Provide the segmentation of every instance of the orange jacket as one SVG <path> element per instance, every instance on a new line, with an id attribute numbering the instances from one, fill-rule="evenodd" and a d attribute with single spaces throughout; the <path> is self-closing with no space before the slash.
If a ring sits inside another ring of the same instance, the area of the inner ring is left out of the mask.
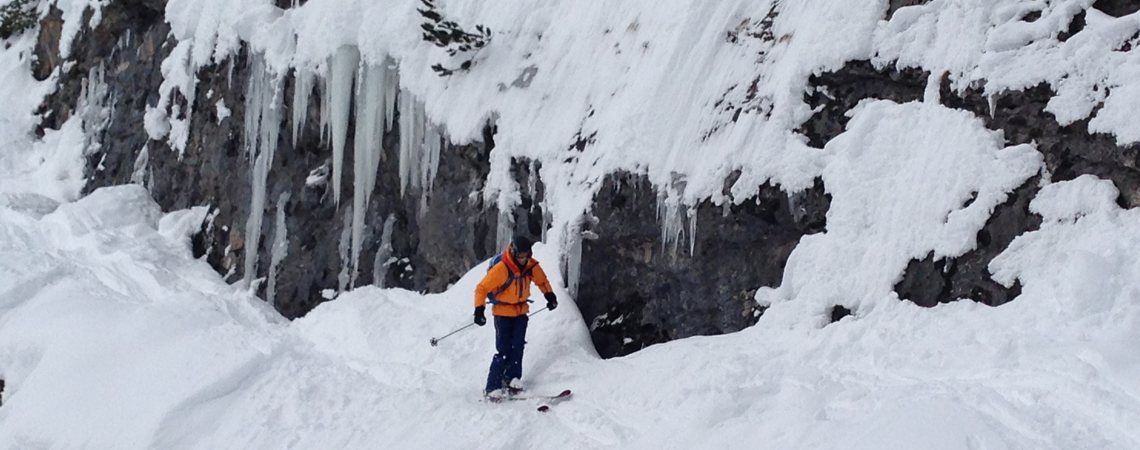
<path id="1" fill-rule="evenodd" d="M 527 301 L 530 295 L 530 285 L 532 281 L 536 284 L 543 293 L 553 292 L 548 279 L 538 262 L 531 258 L 524 269 L 519 268 L 510 254 L 509 250 L 505 250 L 500 261 L 492 267 L 476 287 L 474 302 L 475 307 L 484 306 L 489 298 L 493 301 L 492 313 L 494 316 L 513 317 L 522 316 L 528 314 L 529 308 Z"/>

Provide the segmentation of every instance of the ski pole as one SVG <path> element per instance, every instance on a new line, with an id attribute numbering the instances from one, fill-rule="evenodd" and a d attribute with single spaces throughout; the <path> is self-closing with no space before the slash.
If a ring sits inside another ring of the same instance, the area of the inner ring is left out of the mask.
<path id="1" fill-rule="evenodd" d="M 450 336 L 470 327 L 475 323 L 469 323 L 469 324 L 451 332 L 439 338 L 434 338 L 434 337 L 430 339 L 430 344 L 434 347 L 438 345 L 438 342 Z"/>
<path id="2" fill-rule="evenodd" d="M 474 323 L 470 323 L 445 335 L 439 338 L 431 338 L 429 342 L 433 347 L 437 346 L 439 342 L 448 337 L 466 329 L 474 325 Z M 527 315 L 528 318 L 543 311 L 549 309 L 546 307 L 544 307 Z"/>

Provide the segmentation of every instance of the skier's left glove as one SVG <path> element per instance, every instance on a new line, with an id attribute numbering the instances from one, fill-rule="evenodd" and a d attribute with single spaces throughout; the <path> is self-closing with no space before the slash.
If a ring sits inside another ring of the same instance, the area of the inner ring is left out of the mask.
<path id="1" fill-rule="evenodd" d="M 544 296 L 547 301 L 547 309 L 552 310 L 556 309 L 558 305 L 556 298 L 556 296 L 553 292 L 549 292 L 544 294 Z"/>

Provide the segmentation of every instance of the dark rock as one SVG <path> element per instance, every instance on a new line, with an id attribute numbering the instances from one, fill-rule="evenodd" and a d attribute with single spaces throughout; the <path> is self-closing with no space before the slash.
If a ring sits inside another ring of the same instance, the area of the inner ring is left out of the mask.
<path id="1" fill-rule="evenodd" d="M 1033 143 L 1044 156 L 1047 168 L 1053 181 L 1065 181 L 1087 174 L 1112 181 L 1120 191 L 1118 202 L 1122 207 L 1131 208 L 1140 205 L 1140 170 L 1137 160 L 1140 155 L 1140 143 L 1122 147 L 1117 144 L 1114 136 L 1100 133 L 1091 134 L 1088 130 L 1089 119 L 1083 119 L 1066 126 L 1060 125 L 1052 114 L 1044 109 L 1055 93 L 1045 83 L 1022 91 L 1009 91 L 996 94 L 993 99 L 994 109 L 990 111 L 990 100 L 977 89 L 968 89 L 962 94 L 953 93 L 945 82 L 942 87 L 943 104 L 952 108 L 968 110 L 984 120 L 988 128 L 1002 131 L 1007 145 Z"/>
<path id="2" fill-rule="evenodd" d="M 99 65 L 106 71 L 105 81 L 109 92 L 113 93 L 110 106 L 116 116 L 110 120 L 125 121 L 141 131 L 143 108 L 149 96 L 157 97 L 158 87 L 162 81 L 160 67 L 162 61 L 169 53 L 170 48 L 163 48 L 168 42 L 169 28 L 162 15 L 165 2 L 127 1 L 116 1 L 103 6 L 103 15 L 96 29 L 82 28 L 72 43 L 69 59 L 70 69 L 62 72 L 56 92 L 49 96 L 41 107 L 41 111 L 50 112 L 41 123 L 39 133 L 45 128 L 57 129 L 68 119 L 80 96 L 82 85 L 88 74 Z M 35 51 L 36 62 L 33 66 L 33 75 L 40 80 L 46 79 L 54 71 L 65 66 L 59 55 L 60 35 L 62 28 L 62 12 L 53 6 L 42 21 Z M 125 142 L 119 141 L 120 135 L 101 135 L 96 139 L 105 146 L 134 145 L 133 151 L 137 151 L 143 143 L 136 140 Z M 85 24 L 90 20 L 92 12 L 89 8 L 82 17 Z"/>
<path id="3" fill-rule="evenodd" d="M 924 4 L 929 3 L 930 0 L 889 0 L 886 15 L 886 19 L 889 20 L 897 10 L 904 7 Z"/>
<path id="4" fill-rule="evenodd" d="M 1058 39 L 1060 42 L 1064 42 L 1084 29 L 1086 25 L 1086 21 L 1087 11 L 1082 11 L 1073 17 L 1065 31 L 1058 34 Z"/>
<path id="5" fill-rule="evenodd" d="M 594 213 L 598 220 L 587 231 L 598 236 L 583 242 L 577 304 L 589 328 L 598 353 L 605 358 L 625 355 L 653 344 L 691 336 L 720 334 L 737 331 L 755 323 L 761 312 L 753 298 L 757 287 L 779 285 L 788 256 L 804 234 L 822 231 L 829 202 L 821 182 L 790 200 L 787 194 L 770 185 L 762 186 L 756 196 L 737 205 L 715 206 L 705 201 L 697 209 L 696 241 L 690 256 L 686 238 L 675 249 L 663 243 L 657 192 L 644 177 L 622 173 L 608 177 L 594 200 Z M 688 230 L 687 219 L 681 226 Z"/>
<path id="6" fill-rule="evenodd" d="M 1121 17 L 1132 14 L 1140 10 L 1140 0 L 1097 0 L 1093 3 L 1092 7 L 1097 9 L 1104 13 L 1114 17 Z"/>
<path id="7" fill-rule="evenodd" d="M 1070 180 L 1087 173 L 1113 182 L 1121 192 L 1118 203 L 1127 209 L 1140 204 L 1140 172 L 1137 168 L 1140 145 L 1118 147 L 1113 136 L 1088 133 L 1088 118 L 1063 127 L 1044 108 L 1055 93 L 1045 84 L 1021 91 L 1005 92 L 988 97 L 978 88 L 968 88 L 960 93 L 952 90 L 948 79 L 944 78 L 939 90 L 943 105 L 971 112 L 983 120 L 988 128 L 1002 131 L 1006 145 L 1033 144 L 1045 157 L 1046 166 L 1053 181 Z M 977 237 L 977 248 L 951 260 L 934 260 L 932 256 L 911 262 L 895 288 L 900 297 L 924 306 L 931 306 L 960 298 L 968 298 L 993 306 L 1005 303 L 1019 295 L 1020 285 L 1005 288 L 991 279 L 986 266 L 1018 235 L 1037 229 L 1042 219 L 1028 211 L 1028 204 L 1036 195 L 1039 179 L 1035 177 L 1013 192 L 1005 204 L 998 206 Z M 890 99 L 899 102 L 922 98 L 927 76 L 925 72 L 887 68 L 876 70 L 866 61 L 850 62 L 837 72 L 821 74 L 810 78 L 814 92 L 806 98 L 813 107 L 823 106 L 802 128 L 812 144 L 818 147 L 843 131 L 847 121 L 845 114 L 862 99 L 869 98 Z"/>
<path id="8" fill-rule="evenodd" d="M 39 32 L 34 50 L 35 59 L 32 65 L 32 74 L 35 79 L 41 81 L 46 80 L 60 64 L 59 47 L 63 26 L 62 12 L 54 4 L 49 7 L 48 14 L 40 21 Z"/>
<path id="9" fill-rule="evenodd" d="M 908 300 L 925 307 L 932 307 L 938 304 L 966 298 L 991 306 L 997 306 L 1006 303 L 1020 295 L 1021 289 L 1018 283 L 1008 289 L 991 279 L 987 266 L 999 254 L 1019 235 L 1039 228 L 1042 219 L 1029 211 L 1028 204 L 1038 191 L 1039 177 L 1033 177 L 1012 193 L 1006 202 L 998 206 L 983 228 L 977 233 L 976 248 L 957 258 L 946 258 L 935 260 L 932 253 L 922 260 L 911 260 L 901 280 L 896 284 L 895 289 L 901 299 Z"/>
<path id="10" fill-rule="evenodd" d="M 817 112 L 801 126 L 799 132 L 808 137 L 810 146 L 821 148 L 829 141 L 843 132 L 850 118 L 845 114 L 863 100 L 870 98 L 890 100 L 900 103 L 923 100 L 929 72 L 908 68 L 902 70 L 888 69 L 877 69 L 868 61 L 851 61 L 839 70 L 815 75 L 809 78 L 810 91 L 805 95 L 805 102 Z"/>
<path id="11" fill-rule="evenodd" d="M 831 311 L 830 318 L 830 323 L 834 323 L 838 322 L 844 318 L 853 315 L 852 311 L 846 307 L 842 305 L 834 305 Z"/>

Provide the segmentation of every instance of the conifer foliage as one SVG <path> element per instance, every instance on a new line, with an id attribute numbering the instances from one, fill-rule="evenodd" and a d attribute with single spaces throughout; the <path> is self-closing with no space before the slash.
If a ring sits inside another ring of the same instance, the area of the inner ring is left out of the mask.
<path id="1" fill-rule="evenodd" d="M 35 25 L 37 19 L 36 12 L 36 3 L 32 0 L 13 0 L 0 7 L 0 39 L 6 39 L 19 34 L 31 28 Z"/>
<path id="2" fill-rule="evenodd" d="M 438 63 L 430 67 L 440 76 L 450 76 L 456 72 L 469 70 L 474 62 L 475 54 L 489 43 L 491 39 L 491 30 L 483 25 L 475 25 L 475 33 L 466 31 L 455 22 L 450 20 L 445 20 L 434 0 L 420 0 L 424 7 L 416 9 L 426 21 L 421 24 L 424 40 L 446 50 L 447 54 L 455 60 L 460 62 L 457 67 L 448 68 Z"/>

